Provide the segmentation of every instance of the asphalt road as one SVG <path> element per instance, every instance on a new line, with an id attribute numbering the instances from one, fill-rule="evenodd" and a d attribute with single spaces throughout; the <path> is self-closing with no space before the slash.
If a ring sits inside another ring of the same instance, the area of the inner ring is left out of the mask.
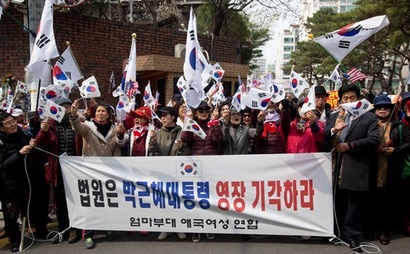
<path id="1" fill-rule="evenodd" d="M 117 236 L 116 240 L 111 242 L 107 241 L 103 235 L 95 235 L 97 245 L 95 249 L 88 250 L 84 248 L 84 241 L 82 240 L 74 244 L 70 244 L 66 241 L 59 244 L 52 244 L 49 242 L 43 242 L 37 241 L 33 242 L 29 239 L 25 237 L 25 248 L 27 253 L 51 254 L 96 253 L 145 253 L 156 254 L 167 253 L 190 254 L 196 252 L 203 254 L 210 253 L 240 253 L 259 254 L 263 253 L 278 254 L 294 253 L 321 254 L 346 254 L 353 253 L 348 246 L 341 244 L 333 244 L 314 237 L 308 241 L 300 239 L 300 237 L 282 236 L 259 236 L 255 235 L 248 241 L 243 241 L 241 235 L 216 235 L 216 239 L 208 240 L 203 234 L 201 241 L 197 243 L 191 242 L 191 234 L 188 234 L 188 238 L 184 240 L 179 240 L 175 234 L 169 236 L 166 240 L 162 241 L 157 240 L 158 233 L 152 231 L 148 237 L 142 237 L 137 233 L 116 232 Z M 366 247 L 368 253 L 410 253 L 410 238 L 396 232 L 391 233 L 392 242 L 386 246 L 381 245 L 377 240 L 371 242 L 372 246 Z M 0 252 L 10 252 L 9 248 L 8 239 L 0 239 Z M 55 228 L 55 223 L 51 223 L 49 229 L 51 230 Z"/>

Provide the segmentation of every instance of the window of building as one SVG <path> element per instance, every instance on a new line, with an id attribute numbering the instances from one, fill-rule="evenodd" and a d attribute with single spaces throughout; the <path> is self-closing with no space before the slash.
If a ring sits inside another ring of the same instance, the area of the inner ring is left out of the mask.
<path id="1" fill-rule="evenodd" d="M 284 38 L 284 43 L 293 43 L 294 41 L 294 39 L 292 38 Z"/>
<path id="2" fill-rule="evenodd" d="M 284 52 L 289 52 L 293 51 L 293 46 L 284 46 Z"/>
<path id="3" fill-rule="evenodd" d="M 289 54 L 284 54 L 283 57 L 285 60 L 289 60 L 291 57 L 291 55 Z"/>
<path id="4" fill-rule="evenodd" d="M 342 6 L 340 7 L 340 11 L 341 13 L 346 12 L 348 12 L 356 8 L 357 7 L 352 5 L 348 5 L 346 6 Z"/>

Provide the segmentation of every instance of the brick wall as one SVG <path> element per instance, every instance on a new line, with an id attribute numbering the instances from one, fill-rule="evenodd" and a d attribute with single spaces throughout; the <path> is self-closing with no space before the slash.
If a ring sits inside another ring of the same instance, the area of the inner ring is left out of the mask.
<path id="1" fill-rule="evenodd" d="M 152 26 L 141 26 L 133 24 L 123 24 L 117 21 L 99 20 L 94 18 L 74 15 L 70 13 L 63 13 L 54 11 L 54 31 L 58 49 L 61 54 L 66 48 L 66 41 L 70 42 L 71 48 L 76 58 L 84 77 L 87 78 L 92 75 L 96 77 L 102 91 L 102 97 L 110 100 L 111 96 L 104 94 L 108 85 L 108 78 L 113 70 L 118 84 L 122 73 L 123 60 L 128 58 L 130 50 L 132 33 L 137 33 L 137 56 L 154 55 L 174 56 L 174 45 L 179 44 L 185 44 L 186 32 L 173 30 L 166 28 L 161 28 L 154 30 Z M 12 18 L 3 14 L 0 24 L 0 72 L 1 78 L 7 73 L 12 73 L 18 80 L 24 80 L 24 67 L 29 63 L 29 33 L 25 32 Z M 237 49 L 239 45 L 234 41 L 224 38 L 214 38 L 213 43 L 213 62 L 225 62 L 239 64 Z M 200 45 L 211 54 L 211 36 L 199 36 Z M 23 23 L 23 15 L 12 8 L 7 10 L 15 17 Z M 182 60 L 176 58 L 175 64 L 182 73 Z M 143 65 L 137 68 L 144 69 Z M 52 59 L 53 65 L 56 59 Z"/>

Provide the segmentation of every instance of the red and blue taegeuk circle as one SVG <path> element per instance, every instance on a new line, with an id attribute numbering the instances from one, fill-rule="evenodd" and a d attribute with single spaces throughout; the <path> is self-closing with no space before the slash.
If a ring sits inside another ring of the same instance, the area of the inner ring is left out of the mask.
<path id="1" fill-rule="evenodd" d="M 184 166 L 184 171 L 187 173 L 192 173 L 193 171 L 193 166 L 189 164 L 188 164 Z"/>

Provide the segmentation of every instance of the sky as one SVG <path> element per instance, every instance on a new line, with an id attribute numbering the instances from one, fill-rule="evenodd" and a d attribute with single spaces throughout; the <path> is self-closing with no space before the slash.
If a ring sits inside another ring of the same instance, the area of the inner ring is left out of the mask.
<path id="1" fill-rule="evenodd" d="M 282 22 L 280 22 L 280 25 L 275 25 L 275 26 L 271 28 L 271 40 L 268 41 L 265 46 L 261 47 L 263 53 L 263 57 L 266 58 L 267 63 L 273 63 L 274 61 L 276 48 L 275 47 L 275 43 L 278 38 L 280 31 L 289 27 L 290 23 Z"/>
<path id="2" fill-rule="evenodd" d="M 261 47 L 264 57 L 267 61 L 267 63 L 273 63 L 274 61 L 276 48 L 275 47 L 275 43 L 278 38 L 280 32 L 284 30 L 285 29 L 289 29 L 291 24 L 297 23 L 297 19 L 296 17 L 292 17 L 292 15 L 288 15 L 286 16 L 280 16 L 272 25 L 270 29 L 271 40 L 268 41 L 264 47 Z M 288 2 L 295 4 L 296 4 L 300 1 L 297 0 L 291 0 Z"/>

